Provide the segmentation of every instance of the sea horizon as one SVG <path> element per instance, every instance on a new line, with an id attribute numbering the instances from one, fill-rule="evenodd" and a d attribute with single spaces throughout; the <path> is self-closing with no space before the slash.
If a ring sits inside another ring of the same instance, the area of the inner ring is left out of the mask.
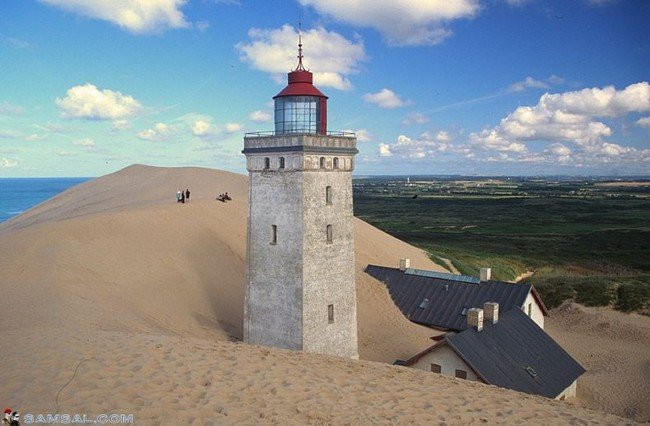
<path id="1" fill-rule="evenodd" d="M 42 177 L 34 177 L 6 178 L 2 177 L 0 182 L 0 223 L 11 219 L 40 204 L 74 186 L 92 179 L 92 177 L 56 177 L 52 178 Z"/>

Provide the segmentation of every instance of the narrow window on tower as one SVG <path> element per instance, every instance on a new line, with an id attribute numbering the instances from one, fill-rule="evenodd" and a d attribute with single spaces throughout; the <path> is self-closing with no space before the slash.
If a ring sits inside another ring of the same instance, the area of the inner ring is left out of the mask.
<path id="1" fill-rule="evenodd" d="M 331 205 L 332 203 L 332 187 L 330 186 L 326 186 L 326 203 L 327 205 Z"/>
<path id="2" fill-rule="evenodd" d="M 264 169 L 266 170 L 270 169 L 270 158 L 266 157 L 264 159 Z"/>
<path id="3" fill-rule="evenodd" d="M 328 321 L 330 324 L 334 323 L 334 306 L 335 305 L 331 304 L 329 305 L 328 306 Z"/>
<path id="4" fill-rule="evenodd" d="M 280 157 L 279 160 L 279 169 L 284 169 L 285 167 L 285 159 L 284 157 Z"/>
<path id="5" fill-rule="evenodd" d="M 277 226 L 275 225 L 271 225 L 272 230 L 272 234 L 271 243 L 269 243 L 274 245 L 277 244 Z"/>
<path id="6" fill-rule="evenodd" d="M 326 231 L 327 237 L 327 243 L 330 244 L 333 242 L 332 227 L 332 225 L 327 225 Z"/>
<path id="7" fill-rule="evenodd" d="M 333 160 L 333 167 L 334 169 L 338 169 L 339 167 L 339 160 L 336 156 Z"/>
<path id="8" fill-rule="evenodd" d="M 320 168 L 323 169 L 325 168 L 325 157 L 320 157 Z"/>

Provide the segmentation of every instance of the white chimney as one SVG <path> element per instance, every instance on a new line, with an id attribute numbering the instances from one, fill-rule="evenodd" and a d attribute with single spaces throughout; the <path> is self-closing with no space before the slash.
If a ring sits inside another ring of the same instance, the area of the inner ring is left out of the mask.
<path id="1" fill-rule="evenodd" d="M 484 317 L 486 321 L 490 321 L 494 324 L 498 323 L 499 308 L 499 304 L 495 302 L 487 302 L 483 304 Z"/>
<path id="2" fill-rule="evenodd" d="M 479 308 L 472 308 L 467 311 L 467 321 L 468 327 L 476 327 L 477 331 L 482 331 L 483 327 L 483 310 Z"/>
<path id="3" fill-rule="evenodd" d="M 400 271 L 404 271 L 409 268 L 410 268 L 410 259 L 408 258 L 401 258 L 399 262 L 399 267 Z"/>
<path id="4" fill-rule="evenodd" d="M 480 271 L 480 281 L 483 282 L 487 281 L 491 279 L 491 268 L 481 268 Z"/>

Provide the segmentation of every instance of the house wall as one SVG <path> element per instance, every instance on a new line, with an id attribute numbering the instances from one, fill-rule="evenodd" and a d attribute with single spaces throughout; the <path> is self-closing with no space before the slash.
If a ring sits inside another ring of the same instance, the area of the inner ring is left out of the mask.
<path id="1" fill-rule="evenodd" d="M 577 384 L 577 380 L 576 380 L 568 387 L 555 398 L 555 399 L 559 400 L 563 398 L 571 398 L 576 396 Z"/>
<path id="2" fill-rule="evenodd" d="M 448 346 L 444 345 L 425 355 L 416 363 L 410 367 L 431 372 L 431 364 L 434 363 L 441 366 L 441 374 L 448 375 L 454 377 L 456 368 L 467 372 L 467 380 L 477 381 L 478 378 L 471 368 L 450 348 Z"/>
<path id="3" fill-rule="evenodd" d="M 544 329 L 544 316 L 542 311 L 539 305 L 533 296 L 531 291 L 526 298 L 523 307 L 522 305 L 522 310 L 528 315 L 528 306 L 531 305 L 531 313 L 530 317 L 540 328 Z"/>

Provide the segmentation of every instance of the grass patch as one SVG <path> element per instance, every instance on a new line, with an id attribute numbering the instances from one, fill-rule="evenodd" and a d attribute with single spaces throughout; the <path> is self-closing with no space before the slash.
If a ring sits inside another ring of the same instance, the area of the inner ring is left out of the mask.
<path id="1" fill-rule="evenodd" d="M 492 268 L 492 275 L 493 279 L 508 281 L 513 280 L 518 276 L 528 270 L 525 261 L 516 257 L 499 256 L 492 253 L 463 251 L 458 249 L 437 245 L 416 242 L 415 244 L 426 251 L 434 262 L 438 256 L 444 257 L 450 259 L 452 263 L 461 274 L 473 276 L 478 276 L 481 267 L 488 267 Z"/>
<path id="2" fill-rule="evenodd" d="M 616 305 L 617 309 L 625 312 L 640 311 L 647 311 L 650 307 L 650 280 L 646 277 L 645 282 L 642 280 L 631 280 L 620 285 L 617 290 L 617 301 Z"/>
<path id="3" fill-rule="evenodd" d="M 440 266 L 446 270 L 450 272 L 449 267 L 447 264 L 441 257 L 431 253 L 428 253 L 429 257 L 436 265 Z"/>
<path id="4" fill-rule="evenodd" d="M 574 266 L 568 267 L 549 266 L 541 269 L 533 276 L 526 280 L 538 289 L 547 307 L 551 308 L 556 307 L 566 300 L 572 300 L 587 306 L 612 306 L 625 312 L 643 310 L 649 308 L 650 298 L 650 275 L 629 273 L 625 275 L 605 275 L 593 270 L 583 275 L 582 268 Z"/>
<path id="5" fill-rule="evenodd" d="M 511 198 L 480 196 L 420 197 L 404 196 L 389 187 L 381 194 L 365 191 L 357 185 L 354 196 L 355 215 L 398 238 L 426 250 L 435 264 L 447 267 L 438 257 L 448 258 L 461 274 L 478 276 L 481 267 L 491 267 L 493 279 L 509 281 L 527 271 L 536 270 L 535 275 L 529 279 L 539 290 L 547 306 L 554 307 L 566 300 L 573 300 L 588 306 L 611 306 L 626 312 L 649 310 L 650 290 L 650 247 L 647 243 L 650 239 L 650 203 L 647 199 L 585 198 L 560 198 L 549 195 Z M 577 184 L 571 191 L 580 191 L 581 185 Z"/>

